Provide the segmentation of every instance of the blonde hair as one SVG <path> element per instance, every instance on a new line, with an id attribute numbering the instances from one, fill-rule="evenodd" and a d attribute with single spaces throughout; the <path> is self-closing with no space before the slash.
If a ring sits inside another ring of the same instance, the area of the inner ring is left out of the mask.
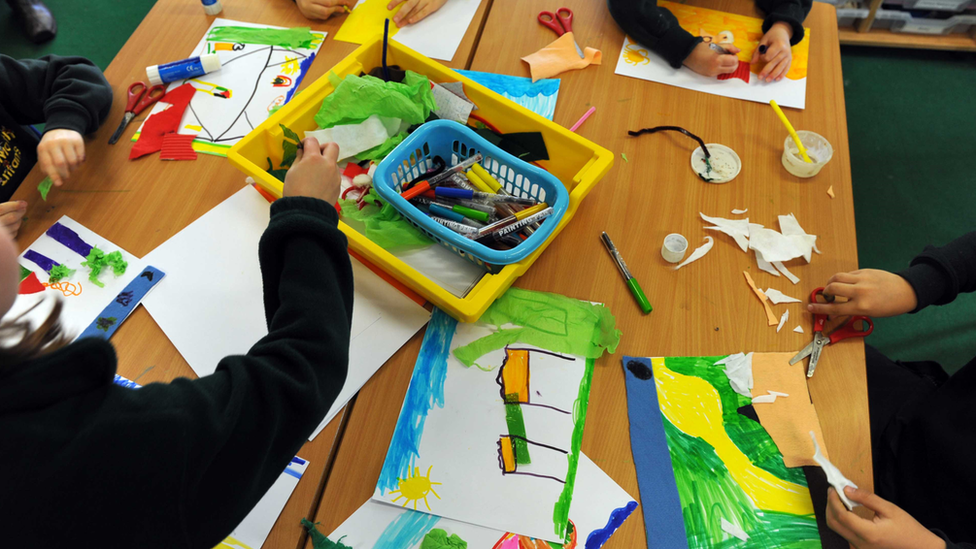
<path id="1" fill-rule="evenodd" d="M 38 306 L 40 302 L 13 319 L 0 324 L 0 341 L 12 340 L 18 342 L 10 346 L 0 346 L 0 364 L 4 365 L 26 361 L 54 351 L 68 344 L 70 340 L 64 331 L 60 321 L 63 303 L 58 299 L 49 315 L 36 329 L 32 330 L 30 321 L 25 317 Z"/>

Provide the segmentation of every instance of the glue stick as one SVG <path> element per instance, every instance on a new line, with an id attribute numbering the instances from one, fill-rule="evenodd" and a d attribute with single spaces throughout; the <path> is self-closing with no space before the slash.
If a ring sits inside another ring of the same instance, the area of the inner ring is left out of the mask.
<path id="1" fill-rule="evenodd" d="M 217 70 L 221 69 L 221 62 L 217 54 L 206 54 L 200 56 L 164 64 L 149 66 L 146 70 L 150 85 L 157 85 L 169 83 L 181 79 L 198 77 Z"/>
<path id="2" fill-rule="evenodd" d="M 202 4 L 205 12 L 208 15 L 214 15 L 218 14 L 222 11 L 222 7 L 219 0 L 202 0 Z"/>

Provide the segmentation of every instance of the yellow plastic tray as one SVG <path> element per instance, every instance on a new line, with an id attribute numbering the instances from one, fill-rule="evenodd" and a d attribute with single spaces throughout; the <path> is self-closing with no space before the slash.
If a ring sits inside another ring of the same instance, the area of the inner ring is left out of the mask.
<path id="1" fill-rule="evenodd" d="M 551 160 L 538 163 L 562 181 L 570 192 L 570 203 L 566 213 L 550 238 L 524 260 L 507 266 L 497 274 L 487 274 L 462 298 L 457 297 L 341 221 L 338 226 L 347 236 L 351 248 L 379 267 L 459 320 L 472 323 L 534 263 L 552 241 L 573 218 L 580 203 L 613 165 L 613 153 L 526 109 L 440 64 L 390 40 L 387 63 L 425 75 L 434 82 L 464 82 L 466 95 L 480 108 L 475 113 L 505 133 L 535 131 L 543 133 Z M 268 157 L 277 165 L 281 161 L 283 134 L 280 123 L 300 134 L 317 128 L 314 118 L 324 98 L 335 89 L 325 74 L 231 148 L 228 155 L 230 162 L 275 196 L 282 196 L 282 183 L 266 172 Z M 379 35 L 375 40 L 364 44 L 330 70 L 341 78 L 350 74 L 358 75 L 381 65 L 382 39 Z"/>

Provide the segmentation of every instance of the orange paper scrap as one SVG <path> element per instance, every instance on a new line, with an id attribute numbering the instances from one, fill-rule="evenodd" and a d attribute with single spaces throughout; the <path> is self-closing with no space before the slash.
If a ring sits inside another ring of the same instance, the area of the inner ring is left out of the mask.
<path id="1" fill-rule="evenodd" d="M 770 305 L 767 298 L 763 292 L 758 289 L 749 273 L 745 271 L 743 271 L 747 283 L 763 304 L 769 326 L 777 326 L 779 322 Z"/>
<path id="2" fill-rule="evenodd" d="M 835 196 L 832 185 L 827 189 L 827 194 L 831 197 L 829 198 L 834 198 Z"/>
<path id="3" fill-rule="evenodd" d="M 788 393 L 789 397 L 779 397 L 770 403 L 757 403 L 753 405 L 761 423 L 783 455 L 784 463 L 787 467 L 796 467 L 816 464 L 813 459 L 814 447 L 808 432 L 814 432 L 822 451 L 826 449 L 818 416 L 809 394 L 805 369 L 802 365 L 790 365 L 789 361 L 794 353 L 754 353 L 752 361 L 753 384 L 752 393 L 753 397 L 765 395 L 770 391 Z"/>
<path id="4" fill-rule="evenodd" d="M 581 69 L 591 65 L 600 65 L 602 60 L 602 51 L 587 47 L 583 49 L 584 59 L 580 58 L 576 51 L 574 33 L 568 32 L 555 41 L 535 53 L 521 59 L 530 65 L 530 71 L 533 82 L 543 79 L 553 77 L 569 70 Z"/>

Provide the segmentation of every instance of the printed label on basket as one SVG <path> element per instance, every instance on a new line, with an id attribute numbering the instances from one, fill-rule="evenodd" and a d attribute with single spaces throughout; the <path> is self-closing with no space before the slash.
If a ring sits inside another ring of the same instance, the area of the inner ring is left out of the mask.
<path id="1" fill-rule="evenodd" d="M 908 22 L 898 31 L 903 33 L 922 34 L 931 34 L 935 35 L 944 34 L 948 27 L 944 24 L 935 25 L 922 23 L 912 23 Z M 940 21 L 939 23 L 944 23 Z"/>
<path id="2" fill-rule="evenodd" d="M 970 2 L 970 0 L 920 0 L 912 6 L 912 9 L 926 9 L 948 11 L 961 11 L 964 6 Z"/>

